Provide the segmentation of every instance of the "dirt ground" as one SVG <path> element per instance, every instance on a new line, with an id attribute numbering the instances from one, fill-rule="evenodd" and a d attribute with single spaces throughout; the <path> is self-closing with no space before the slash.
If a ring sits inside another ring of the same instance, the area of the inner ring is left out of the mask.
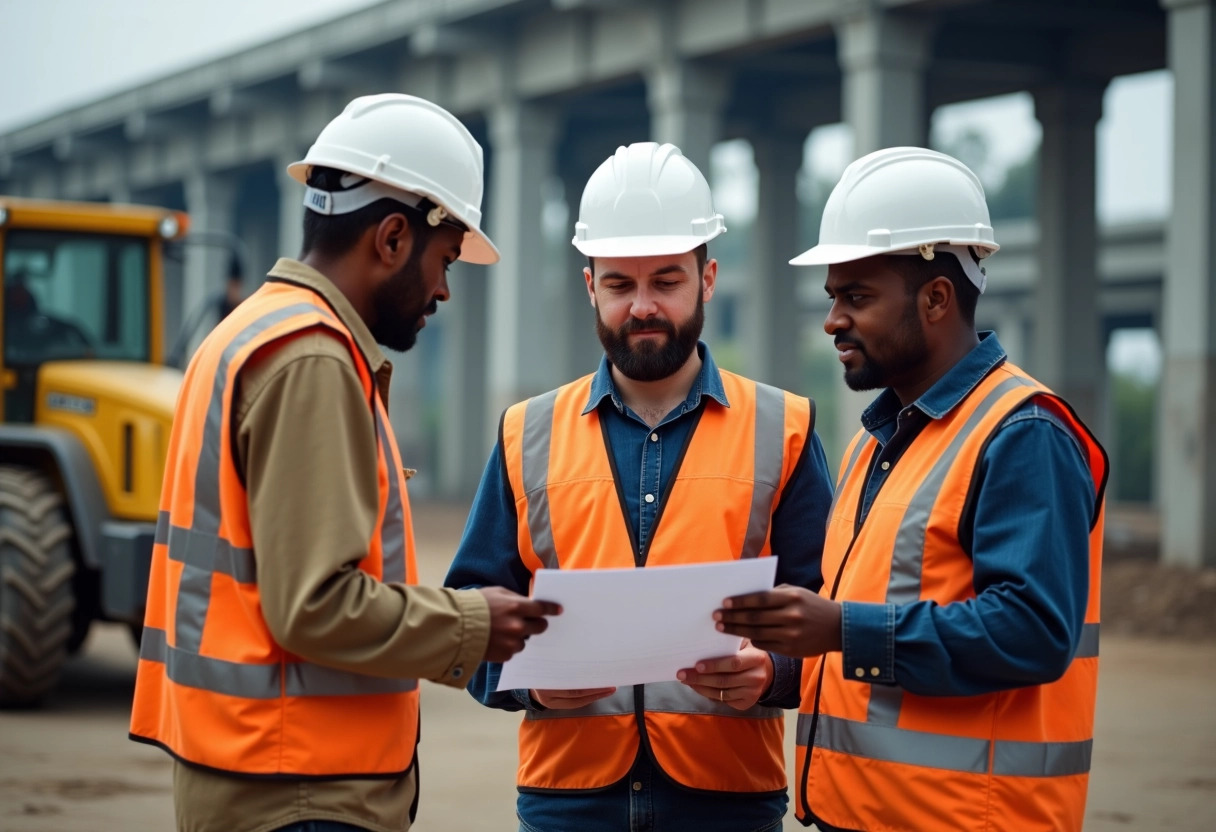
<path id="1" fill-rule="evenodd" d="M 1159 577 L 1160 571 L 1140 560 L 1114 560 L 1105 579 L 1107 599 L 1095 747 L 1086 826 L 1087 832 L 1158 830 L 1207 831 L 1216 825 L 1216 637 L 1177 612 L 1164 613 L 1155 596 L 1167 582 L 1176 599 L 1195 592 L 1195 604 L 1216 608 L 1203 577 Z M 171 830 L 173 825 L 169 759 L 161 752 L 125 739 L 136 655 L 125 630 L 112 626 L 97 627 L 80 655 L 71 660 L 59 689 L 39 711 L 0 712 L 0 832 L 69 832 Z M 463 692 L 427 684 L 423 686 L 422 799 L 416 828 L 478 832 L 516 828 L 513 818 L 516 716 L 482 709 Z M 415 507 L 421 578 L 430 584 L 441 581 L 464 518 L 463 506 L 425 505 Z M 1167 615 L 1178 620 L 1152 639 L 1118 633 L 1135 632 Z M 786 830 L 802 828 L 790 816 Z"/>

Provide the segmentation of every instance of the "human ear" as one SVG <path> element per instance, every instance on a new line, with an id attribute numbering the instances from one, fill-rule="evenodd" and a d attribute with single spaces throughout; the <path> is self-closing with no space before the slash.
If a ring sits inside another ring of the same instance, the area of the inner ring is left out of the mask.
<path id="1" fill-rule="evenodd" d="M 396 269 L 409 257 L 413 239 L 409 225 L 404 216 L 398 212 L 385 217 L 376 228 L 373 243 L 377 259 L 385 266 Z"/>
<path id="2" fill-rule="evenodd" d="M 954 287 L 948 278 L 939 275 L 928 282 L 920 290 L 921 304 L 927 323 L 937 323 L 943 319 L 954 304 Z"/>

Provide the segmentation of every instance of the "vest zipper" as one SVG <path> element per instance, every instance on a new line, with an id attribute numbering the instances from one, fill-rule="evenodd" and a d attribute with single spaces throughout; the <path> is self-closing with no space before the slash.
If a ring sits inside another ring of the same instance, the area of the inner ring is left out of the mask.
<path id="1" fill-rule="evenodd" d="M 815 817 L 809 805 L 808 794 L 808 780 L 813 754 L 820 710 L 820 703 L 827 662 L 821 660 L 812 712 L 806 754 L 801 776 L 801 803 L 804 814 L 810 818 Z M 862 482 L 862 499 L 858 499 L 854 521 L 854 533 L 835 575 L 829 599 L 835 600 L 844 571 L 863 524 L 862 513 L 865 485 L 869 480 L 879 456 L 876 452 L 870 460 L 865 477 Z"/>

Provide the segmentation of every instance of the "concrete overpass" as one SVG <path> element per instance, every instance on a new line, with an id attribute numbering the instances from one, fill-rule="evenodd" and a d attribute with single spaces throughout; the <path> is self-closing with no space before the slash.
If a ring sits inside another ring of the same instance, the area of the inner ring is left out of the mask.
<path id="1" fill-rule="evenodd" d="M 851 127 L 855 154 L 894 144 L 924 144 L 934 107 L 1014 91 L 1031 91 L 1042 130 L 1037 242 L 1010 271 L 1026 280 L 1004 308 L 1019 310 L 1027 366 L 1101 427 L 1104 307 L 1108 304 L 1095 212 L 1095 131 L 1106 85 L 1118 75 L 1169 67 L 1175 78 L 1173 215 L 1166 226 L 1158 295 L 1150 303 L 1165 350 L 1159 442 L 1163 558 L 1184 564 L 1216 563 L 1216 288 L 1213 231 L 1216 208 L 1216 11 L 1209 0 L 487 0 L 388 0 L 363 11 L 197 66 L 0 136 L 0 189 L 26 195 L 157 202 L 189 209 L 197 228 L 238 233 L 258 266 L 299 249 L 301 193 L 281 172 L 352 95 L 392 89 L 433 98 L 464 117 L 488 149 L 488 226 L 506 256 L 488 277 L 458 276 L 440 343 L 424 343 L 418 362 L 411 357 L 396 422 L 408 446 L 433 451 L 433 489 L 442 494 L 466 494 L 476 480 L 502 406 L 590 369 L 597 353 L 579 280 L 557 278 L 578 267 L 572 248 L 548 257 L 539 222 L 549 183 L 558 181 L 573 205 L 591 168 L 619 143 L 644 137 L 676 142 L 702 166 L 719 140 L 742 137 L 752 143 L 759 172 L 759 203 L 748 282 L 737 286 L 745 370 L 769 382 L 797 386 L 797 357 L 787 344 L 806 322 L 789 256 L 813 241 L 797 239 L 795 180 L 806 135 L 816 126 L 844 121 Z M 222 282 L 227 258 L 214 249 L 190 248 L 176 308 L 193 308 Z M 842 393 L 840 409 L 852 425 L 862 400 Z M 421 438 L 438 435 L 437 450 Z"/>

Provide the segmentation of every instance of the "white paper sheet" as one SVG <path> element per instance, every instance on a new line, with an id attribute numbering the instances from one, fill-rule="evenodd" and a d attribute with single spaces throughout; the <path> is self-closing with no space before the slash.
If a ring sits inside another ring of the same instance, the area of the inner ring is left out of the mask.
<path id="1" fill-rule="evenodd" d="M 775 580 L 776 557 L 769 557 L 716 563 L 611 570 L 537 570 L 531 597 L 561 603 L 564 613 L 550 618 L 547 631 L 530 638 L 525 649 L 504 664 L 497 689 L 572 689 L 618 686 L 675 680 L 677 670 L 694 666 L 698 660 L 735 654 L 742 640 L 716 631 L 712 615 L 726 597 L 771 589 Z"/>

